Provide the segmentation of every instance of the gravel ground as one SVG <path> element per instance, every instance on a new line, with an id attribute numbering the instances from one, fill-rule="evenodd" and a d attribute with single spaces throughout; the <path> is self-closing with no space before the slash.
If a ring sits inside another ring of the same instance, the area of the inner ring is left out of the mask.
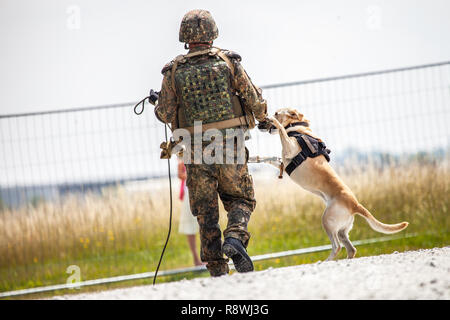
<path id="1" fill-rule="evenodd" d="M 388 254 L 383 255 L 318 263 L 273 269 L 244 274 L 235 274 L 218 278 L 200 278 L 160 284 L 153 286 L 149 285 L 91 293 L 73 295 L 57 296 L 53 299 L 176 299 L 199 300 L 235 299 L 239 300 L 256 299 L 262 300 L 293 299 L 444 299 L 450 299 L 450 246 L 447 247 Z"/>

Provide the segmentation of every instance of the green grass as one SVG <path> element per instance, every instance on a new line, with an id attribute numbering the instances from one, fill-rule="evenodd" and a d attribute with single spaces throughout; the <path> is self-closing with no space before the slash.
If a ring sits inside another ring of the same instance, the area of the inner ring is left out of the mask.
<path id="1" fill-rule="evenodd" d="M 98 196 L 89 196 L 82 200 L 68 199 L 60 204 L 40 204 L 36 206 L 13 211 L 0 212 L 0 292 L 48 285 L 65 283 L 69 275 L 65 272 L 69 265 L 78 265 L 81 271 L 81 280 L 85 280 L 154 271 L 165 241 L 168 225 L 168 192 L 155 193 L 129 194 L 120 188 Z M 446 166 L 416 164 L 382 170 L 370 169 L 342 176 L 364 206 L 369 209 L 376 218 L 385 223 L 408 221 L 411 225 L 402 233 L 416 233 L 416 237 L 401 239 L 369 245 L 357 246 L 357 257 L 450 245 L 449 232 L 450 220 L 448 216 L 450 174 Z M 255 179 L 257 206 L 249 225 L 249 230 L 252 235 L 248 251 L 251 256 L 326 244 L 330 243 L 321 226 L 321 215 L 325 206 L 318 198 L 302 190 L 288 179 L 278 180 L 274 171 L 274 179 L 270 181 Z M 174 217 L 172 235 L 160 270 L 164 270 L 192 266 L 192 259 L 185 236 L 177 233 L 179 202 L 175 200 Z M 327 258 L 329 251 L 258 262 L 254 263 L 257 270 L 316 262 Z M 31 295 L 24 298 L 46 297 L 50 295 L 85 292 L 152 283 L 152 278 L 50 293 Z M 350 240 L 356 240 L 384 236 L 372 230 L 363 219 L 357 216 L 350 236 Z M 185 274 L 158 278 L 158 283 L 209 275 L 205 272 L 200 274 Z M 221 227 L 226 226 L 226 214 L 221 207 Z M 337 258 L 342 259 L 346 256 L 344 248 Z"/>

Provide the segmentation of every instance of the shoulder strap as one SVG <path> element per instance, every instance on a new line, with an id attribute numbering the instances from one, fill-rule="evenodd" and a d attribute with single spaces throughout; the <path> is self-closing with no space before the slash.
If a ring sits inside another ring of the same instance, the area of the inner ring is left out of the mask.
<path id="1" fill-rule="evenodd" d="M 211 50 L 211 54 L 216 55 L 222 59 L 227 65 L 230 70 L 232 78 L 232 85 L 235 90 L 236 90 L 236 86 L 237 88 L 235 81 L 236 81 L 235 76 L 235 70 L 234 65 L 227 55 L 221 49 L 217 47 L 213 47 Z"/>
<path id="2" fill-rule="evenodd" d="M 230 70 L 233 78 L 234 80 L 235 72 L 234 66 L 233 64 L 226 54 L 219 48 L 215 47 L 214 46 L 211 50 L 211 53 L 216 55 L 218 56 L 226 63 Z"/>

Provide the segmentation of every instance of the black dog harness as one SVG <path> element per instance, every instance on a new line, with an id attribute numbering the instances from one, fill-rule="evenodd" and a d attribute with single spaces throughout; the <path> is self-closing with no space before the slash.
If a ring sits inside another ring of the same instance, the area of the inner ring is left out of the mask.
<path id="1" fill-rule="evenodd" d="M 329 163 L 330 159 L 329 152 L 331 152 L 322 141 L 320 141 L 306 134 L 301 133 L 294 131 L 288 133 L 288 137 L 295 137 L 300 146 L 302 150 L 299 154 L 296 155 L 286 167 L 285 170 L 289 175 L 304 161 L 309 157 L 313 158 L 323 154 Z M 297 125 L 294 124 L 290 126 Z"/>

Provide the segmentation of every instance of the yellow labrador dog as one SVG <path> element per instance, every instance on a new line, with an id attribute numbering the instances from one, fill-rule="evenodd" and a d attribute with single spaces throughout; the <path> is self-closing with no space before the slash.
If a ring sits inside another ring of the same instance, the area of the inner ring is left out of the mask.
<path id="1" fill-rule="evenodd" d="M 274 126 L 269 131 L 273 134 L 278 133 L 280 137 L 282 146 L 282 163 L 280 167 L 291 168 L 290 176 L 292 180 L 305 189 L 322 198 L 327 206 L 322 217 L 322 224 L 331 241 L 332 251 L 327 260 L 331 260 L 335 258 L 341 249 L 340 242 L 345 246 L 348 258 L 353 258 L 356 253 L 356 249 L 349 240 L 348 232 L 352 229 L 355 214 L 359 214 L 366 219 L 373 230 L 388 234 L 399 232 L 408 226 L 408 221 L 396 224 L 385 224 L 379 221 L 364 207 L 360 204 L 351 190 L 339 177 L 328 162 L 323 148 L 325 144 L 319 145 L 321 140 L 313 134 L 309 126 L 309 122 L 296 109 L 284 108 L 277 111 L 274 116 L 270 118 Z M 304 149 L 309 148 L 308 152 L 322 150 L 322 154 L 317 154 L 313 157 L 303 157 L 300 165 L 295 166 L 297 157 L 302 151 L 301 143 Z"/>

